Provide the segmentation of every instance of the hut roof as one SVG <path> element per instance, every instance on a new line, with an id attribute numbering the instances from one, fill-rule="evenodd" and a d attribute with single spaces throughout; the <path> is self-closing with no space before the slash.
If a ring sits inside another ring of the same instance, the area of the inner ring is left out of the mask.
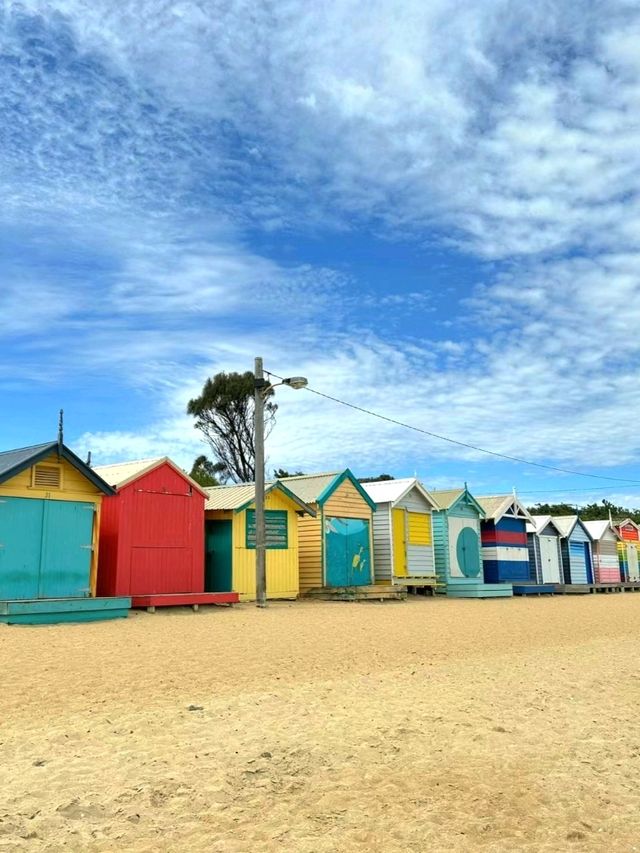
<path id="1" fill-rule="evenodd" d="M 601 539 L 608 529 L 619 539 L 619 535 L 610 523 L 608 519 L 605 520 L 598 520 L 584 521 L 582 522 L 592 539 L 597 540 Z"/>
<path id="2" fill-rule="evenodd" d="M 411 490 L 416 489 L 429 504 L 433 508 L 439 508 L 436 502 L 418 479 L 414 477 L 412 478 L 407 478 L 388 480 L 382 480 L 365 483 L 362 483 L 362 487 L 377 504 L 384 503 L 396 504 L 406 496 Z"/>
<path id="3" fill-rule="evenodd" d="M 205 503 L 205 510 L 222 510 L 239 512 L 252 504 L 255 500 L 255 483 L 245 483 L 210 487 L 204 489 L 207 496 Z M 265 496 L 274 490 L 280 492 L 297 506 L 299 510 L 312 516 L 316 515 L 315 511 L 288 488 L 280 480 L 265 485 Z"/>
<path id="4" fill-rule="evenodd" d="M 484 509 L 475 497 L 470 493 L 466 487 L 450 490 L 433 490 L 429 492 L 430 496 L 434 499 L 439 510 L 449 510 L 462 498 L 466 496 L 469 501 L 476 507 L 480 516 L 484 517 L 485 513 Z"/>
<path id="5" fill-rule="evenodd" d="M 591 535 L 583 522 L 578 515 L 570 515 L 568 516 L 553 516 L 552 518 L 553 522 L 560 532 L 561 538 L 568 538 L 571 534 L 578 523 L 582 525 L 590 538 Z"/>
<path id="6" fill-rule="evenodd" d="M 540 534 L 550 523 L 560 535 L 561 531 L 550 514 L 546 515 L 531 515 L 530 518 L 532 520 L 527 522 L 526 529 L 528 533 L 533 533 Z"/>
<path id="7" fill-rule="evenodd" d="M 0 483 L 7 481 L 22 471 L 47 458 L 52 453 L 56 452 L 105 494 L 114 494 L 112 487 L 65 445 L 55 441 L 2 452 L 0 454 Z"/>
<path id="8" fill-rule="evenodd" d="M 285 478 L 279 482 L 283 483 L 301 499 L 307 503 L 317 503 L 322 505 L 342 482 L 348 479 L 374 511 L 376 507 L 375 502 L 348 468 L 343 471 L 309 475 L 299 475 Z"/>
<path id="9" fill-rule="evenodd" d="M 204 489 L 183 470 L 168 457 L 160 457 L 99 466 L 92 468 L 96 473 L 115 488 L 119 489 L 132 482 L 163 464 L 167 464 L 180 475 L 189 482 L 191 486 L 206 497 Z"/>
<path id="10" fill-rule="evenodd" d="M 529 522 L 531 518 L 530 514 L 513 493 L 504 495 L 488 496 L 481 496 L 476 499 L 481 505 L 485 512 L 486 518 L 497 522 L 506 514 L 510 513 Z"/>

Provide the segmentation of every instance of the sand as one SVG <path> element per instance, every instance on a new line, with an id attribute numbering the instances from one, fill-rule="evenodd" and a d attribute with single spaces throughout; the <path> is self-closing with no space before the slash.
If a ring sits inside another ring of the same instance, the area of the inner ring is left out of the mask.
<path id="1" fill-rule="evenodd" d="M 279 603 L 262 612 L 251 606 L 142 613 L 111 623 L 41 627 L 0 626 L 0 851 L 318 851 L 640 851 L 640 593 L 505 601 L 462 601 L 421 598 L 386 603 Z"/>

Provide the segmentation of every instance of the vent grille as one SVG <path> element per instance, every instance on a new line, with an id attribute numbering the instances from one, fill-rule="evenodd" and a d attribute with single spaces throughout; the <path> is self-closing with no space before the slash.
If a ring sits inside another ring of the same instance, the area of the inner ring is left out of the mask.
<path id="1" fill-rule="evenodd" d="M 34 465 L 33 485 L 36 487 L 57 488 L 61 488 L 61 470 L 60 466 L 50 465 Z"/>

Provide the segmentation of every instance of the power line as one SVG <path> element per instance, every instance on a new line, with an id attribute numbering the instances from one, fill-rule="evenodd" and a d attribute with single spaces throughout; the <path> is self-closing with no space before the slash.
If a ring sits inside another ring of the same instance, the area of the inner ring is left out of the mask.
<path id="1" fill-rule="evenodd" d="M 532 461 L 519 457 L 513 456 L 484 448 L 429 431 L 340 399 L 315 389 L 307 385 L 303 390 L 357 411 L 406 429 L 487 455 L 530 466 L 576 476 L 640 485 L 640 481 L 623 478 L 587 473 Z M 284 377 L 270 371 L 264 370 L 267 374 L 282 381 Z"/>

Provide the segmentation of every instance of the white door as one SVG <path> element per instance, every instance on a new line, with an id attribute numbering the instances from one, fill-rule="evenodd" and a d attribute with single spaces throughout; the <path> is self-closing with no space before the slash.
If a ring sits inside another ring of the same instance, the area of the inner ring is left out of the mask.
<path id="1" fill-rule="evenodd" d="M 558 538 L 551 536 L 539 536 L 540 556 L 542 575 L 541 579 L 543 583 L 561 583 L 560 572 L 560 564 L 558 548 Z"/>
<path id="2" fill-rule="evenodd" d="M 637 545 L 627 542 L 627 552 L 628 574 L 629 581 L 636 581 L 640 580 Z"/>

